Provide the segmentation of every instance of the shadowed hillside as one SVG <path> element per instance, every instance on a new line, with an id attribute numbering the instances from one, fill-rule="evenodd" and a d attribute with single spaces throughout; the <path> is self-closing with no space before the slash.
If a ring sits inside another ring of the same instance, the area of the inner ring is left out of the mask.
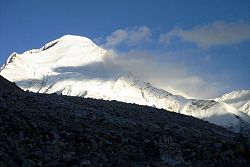
<path id="1" fill-rule="evenodd" d="M 9 81 L 0 75 L 0 90 L 1 92 L 5 91 L 14 92 L 22 92 L 22 90 L 17 86 L 13 83 Z"/>

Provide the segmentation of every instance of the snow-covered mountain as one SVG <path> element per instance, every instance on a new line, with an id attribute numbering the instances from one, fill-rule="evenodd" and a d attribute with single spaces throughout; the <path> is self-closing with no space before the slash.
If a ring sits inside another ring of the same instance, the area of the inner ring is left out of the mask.
<path id="1" fill-rule="evenodd" d="M 250 116 L 250 90 L 241 90 L 239 91 L 234 91 L 226 94 L 222 96 L 215 99 L 217 101 L 221 101 L 226 103 L 247 114 Z"/>
<path id="2" fill-rule="evenodd" d="M 87 97 L 109 100 L 115 100 L 143 105 L 153 106 L 158 108 L 162 108 L 170 111 L 193 116 L 228 128 L 237 132 L 249 129 L 250 125 L 250 117 L 246 114 L 235 108 L 223 102 L 217 102 L 213 100 L 205 100 L 187 99 L 181 96 L 174 95 L 162 89 L 158 89 L 154 87 L 149 83 L 141 81 L 131 73 L 127 72 L 121 72 L 120 74 L 110 73 L 103 68 L 105 59 L 111 56 L 107 51 L 99 47 L 87 38 L 83 37 L 68 35 L 62 37 L 47 44 L 41 48 L 28 51 L 21 54 L 13 53 L 2 68 L 0 74 L 11 81 L 16 83 L 19 87 L 25 90 L 42 93 L 56 93 L 65 95 Z M 99 69 L 103 75 L 96 75 Z"/>

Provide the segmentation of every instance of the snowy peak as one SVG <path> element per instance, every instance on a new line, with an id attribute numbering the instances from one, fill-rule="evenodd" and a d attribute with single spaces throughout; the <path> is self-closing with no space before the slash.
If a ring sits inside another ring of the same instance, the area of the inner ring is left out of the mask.
<path id="1" fill-rule="evenodd" d="M 241 98 L 244 99 L 250 99 L 250 90 L 240 90 L 238 91 L 234 91 L 223 95 L 223 96 L 216 98 L 217 100 L 222 101 L 230 100 L 235 99 Z"/>
<path id="2" fill-rule="evenodd" d="M 95 44 L 89 39 L 85 37 L 76 36 L 70 35 L 66 35 L 62 37 L 53 41 L 49 42 L 39 49 L 34 49 L 27 51 L 22 54 L 13 53 L 8 59 L 8 60 L 1 70 L 1 75 L 5 76 L 9 76 L 8 79 L 12 81 L 31 80 L 40 80 L 45 77 L 57 75 L 63 72 L 59 71 L 67 72 L 67 68 L 68 69 L 90 65 L 95 63 L 102 62 L 107 55 L 107 51 L 101 48 Z"/>
<path id="3" fill-rule="evenodd" d="M 61 47 L 69 46 L 70 47 L 74 46 L 81 47 L 95 47 L 96 45 L 89 39 L 88 38 L 74 35 L 65 35 L 61 37 L 46 44 L 42 47 L 39 49 L 34 49 L 29 51 L 23 52 L 26 53 L 35 53 L 43 51 L 50 49 L 57 49 Z"/>
<path id="4" fill-rule="evenodd" d="M 116 83 L 121 83 L 125 84 L 125 83 L 131 86 L 135 86 L 144 87 L 145 83 L 141 83 L 139 79 L 131 73 L 129 72 L 125 72 L 118 76 L 117 80 L 116 78 Z"/>
<path id="5" fill-rule="evenodd" d="M 34 49 L 24 52 L 19 58 L 28 63 L 36 64 L 37 66 L 50 67 L 50 69 L 61 67 L 66 67 L 64 66 L 70 67 L 81 66 L 102 61 L 106 54 L 106 51 L 96 45 L 89 39 L 85 37 L 76 36 L 72 35 L 65 35 L 65 36 L 50 42 L 45 45 L 39 49 Z M 10 60 L 15 56 L 19 56 L 16 53 L 15 55 L 11 55 Z M 6 62 L 9 63 L 10 61 Z"/>
<path id="6" fill-rule="evenodd" d="M 247 114 L 250 116 L 250 90 L 241 90 L 239 91 L 234 91 L 226 94 L 222 96 L 215 99 L 217 101 L 225 102 L 226 103 Z"/>
<path id="7" fill-rule="evenodd" d="M 66 34 L 68 35 L 65 35 L 58 39 L 58 41 L 71 42 L 77 43 L 76 42 L 88 44 L 94 44 L 89 38 L 81 36 Z"/>

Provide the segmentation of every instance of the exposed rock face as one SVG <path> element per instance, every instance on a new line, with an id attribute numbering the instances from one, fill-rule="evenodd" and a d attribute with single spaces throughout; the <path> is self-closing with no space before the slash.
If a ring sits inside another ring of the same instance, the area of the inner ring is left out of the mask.
<path id="1" fill-rule="evenodd" d="M 21 166 L 25 167 L 42 166 L 126 166 L 138 167 L 153 166 L 159 167 L 170 166 L 250 166 L 249 139 L 218 126 L 192 117 L 157 109 L 150 107 L 129 104 L 113 101 L 108 101 L 61 96 L 54 94 L 49 95 L 24 92 L 10 92 L 6 91 L 1 94 L 0 109 L 0 166 Z"/>

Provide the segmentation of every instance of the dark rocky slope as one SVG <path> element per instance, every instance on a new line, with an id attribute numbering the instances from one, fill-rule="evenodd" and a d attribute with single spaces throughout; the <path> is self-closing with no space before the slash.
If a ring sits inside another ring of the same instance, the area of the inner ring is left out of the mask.
<path id="1" fill-rule="evenodd" d="M 0 166 L 20 166 L 24 167 L 47 166 L 129 166 L 137 167 L 162 166 L 250 166 L 250 161 L 248 138 L 233 133 L 221 127 L 194 118 L 149 107 L 123 103 L 114 101 L 106 101 L 73 97 L 60 96 L 55 94 L 50 95 L 7 90 L 0 93 Z"/>
<path id="2" fill-rule="evenodd" d="M 0 75 L 0 90 L 1 92 L 6 91 L 8 91 L 11 92 L 9 91 L 14 92 L 21 92 L 22 90 L 17 86 L 13 83 L 9 81 Z"/>

